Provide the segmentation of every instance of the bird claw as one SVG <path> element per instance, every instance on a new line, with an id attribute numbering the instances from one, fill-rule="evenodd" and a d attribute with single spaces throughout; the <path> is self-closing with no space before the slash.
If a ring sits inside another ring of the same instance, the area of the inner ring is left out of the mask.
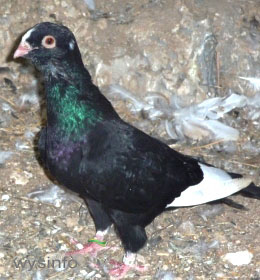
<path id="1" fill-rule="evenodd" d="M 93 257 L 96 257 L 98 252 L 108 248 L 108 247 L 103 246 L 96 243 L 89 243 L 82 246 L 84 247 L 76 250 L 70 251 L 66 253 L 66 256 L 71 256 L 79 254 L 83 255 L 88 254 L 89 254 Z M 71 239 L 71 243 L 74 245 L 79 245 L 80 243 L 74 239 Z"/>
<path id="2" fill-rule="evenodd" d="M 128 271 L 132 269 L 137 271 L 139 272 L 143 272 L 147 270 L 147 269 L 148 268 L 143 265 L 139 265 L 133 264 L 129 265 L 124 263 L 118 262 L 114 260 L 111 260 L 110 263 L 113 267 L 113 268 L 109 270 L 109 275 L 114 277 L 117 279 L 121 279 L 126 275 Z"/>

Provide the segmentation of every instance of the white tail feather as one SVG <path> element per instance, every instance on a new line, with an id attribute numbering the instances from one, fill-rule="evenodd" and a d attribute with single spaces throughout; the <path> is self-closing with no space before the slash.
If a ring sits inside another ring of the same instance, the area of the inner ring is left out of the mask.
<path id="1" fill-rule="evenodd" d="M 222 170 L 217 168 L 204 165 L 200 163 L 199 164 L 203 172 L 204 178 L 199 184 L 191 186 L 181 193 L 180 197 L 176 198 L 171 204 L 167 205 L 167 207 L 173 207 L 192 206 L 197 205 L 224 198 L 233 194 L 248 186 L 252 182 L 252 178 L 246 177 L 232 179 L 230 175 L 226 172 Z"/>

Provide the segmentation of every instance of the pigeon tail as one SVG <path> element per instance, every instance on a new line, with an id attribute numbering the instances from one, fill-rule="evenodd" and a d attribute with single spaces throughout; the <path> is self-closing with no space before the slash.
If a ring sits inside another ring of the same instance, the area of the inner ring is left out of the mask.
<path id="1" fill-rule="evenodd" d="M 247 187 L 252 183 L 252 179 L 249 177 L 232 178 L 232 176 L 226 172 L 220 169 L 200 163 L 199 164 L 203 172 L 203 180 L 199 184 L 191 186 L 186 189 L 181 193 L 180 197 L 177 197 L 174 201 L 170 203 L 167 207 L 181 207 L 198 205 L 217 200 L 227 197 L 233 194 L 238 192 Z M 260 190 L 259 195 L 260 197 Z"/>
<path id="2" fill-rule="evenodd" d="M 257 199 L 260 199 L 260 187 L 258 187 L 253 183 L 250 184 L 250 185 L 240 191 L 239 194 L 242 194 L 244 196 Z"/>

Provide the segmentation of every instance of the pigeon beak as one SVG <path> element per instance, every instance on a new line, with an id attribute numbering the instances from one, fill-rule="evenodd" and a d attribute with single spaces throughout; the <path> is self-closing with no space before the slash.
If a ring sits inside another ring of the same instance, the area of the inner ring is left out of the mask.
<path id="1" fill-rule="evenodd" d="M 14 59 L 19 58 L 17 57 L 22 57 L 29 53 L 32 49 L 33 51 L 33 49 L 29 44 L 25 42 L 21 42 L 14 54 Z"/>

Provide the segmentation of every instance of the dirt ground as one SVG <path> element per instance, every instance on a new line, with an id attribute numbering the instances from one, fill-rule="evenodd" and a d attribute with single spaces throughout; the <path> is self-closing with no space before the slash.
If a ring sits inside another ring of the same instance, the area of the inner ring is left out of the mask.
<path id="1" fill-rule="evenodd" d="M 70 239 L 75 239 L 84 245 L 95 233 L 94 224 L 83 201 L 74 194 L 64 191 L 49 180 L 36 159 L 34 139 L 45 119 L 44 91 L 37 73 L 21 61 L 15 62 L 10 58 L 21 36 L 28 28 L 41 21 L 63 22 L 75 33 L 86 66 L 89 70 L 94 81 L 111 100 L 122 117 L 154 136 L 166 140 L 170 140 L 160 119 L 148 119 L 142 112 L 134 113 L 129 102 L 107 94 L 109 85 L 118 84 L 143 99 L 154 91 L 170 99 L 172 95 L 180 96 L 186 105 L 202 102 L 205 98 L 226 96 L 231 91 L 250 97 L 255 96 L 259 91 L 238 77 L 260 77 L 259 57 L 260 43 L 260 1 L 148 0 L 134 1 L 78 0 L 32 1 L 24 0 L 0 1 L 0 179 L 0 280 L 11 279 L 37 280 L 54 279 L 109 279 L 108 271 L 111 260 L 121 261 L 124 253 L 119 240 L 112 228 L 107 238 L 108 247 L 95 258 L 88 255 L 75 257 L 67 260 L 66 265 L 60 265 L 66 251 L 77 249 Z M 237 195 L 231 199 L 244 206 L 246 210 L 236 209 L 222 203 L 205 205 L 168 211 L 157 217 L 153 223 L 147 227 L 148 243 L 138 254 L 138 262 L 148 267 L 144 273 L 131 272 L 123 279 L 260 279 L 260 218 L 259 201 Z M 259 173 L 260 165 L 260 117 L 256 110 L 250 119 L 251 109 L 247 106 L 233 110 L 224 116 L 223 122 L 239 130 L 240 136 L 236 142 L 225 142 L 206 137 L 198 139 L 184 137 L 170 146 L 178 150 L 230 171 L 254 176 L 256 184 L 260 185 Z M 247 264 L 233 265 L 227 258 L 227 254 L 244 251 L 248 259 L 238 258 Z"/>

